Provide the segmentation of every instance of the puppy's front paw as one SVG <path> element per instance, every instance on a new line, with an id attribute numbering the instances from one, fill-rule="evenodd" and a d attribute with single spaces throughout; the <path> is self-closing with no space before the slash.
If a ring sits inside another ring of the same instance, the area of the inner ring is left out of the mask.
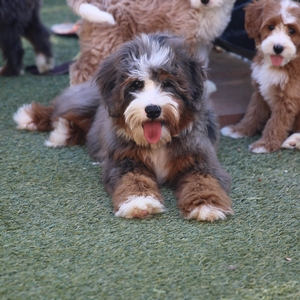
<path id="1" fill-rule="evenodd" d="M 249 146 L 249 151 L 250 151 L 257 154 L 269 153 L 269 151 L 263 146 L 254 146 L 253 144 Z"/>
<path id="2" fill-rule="evenodd" d="M 145 218 L 155 214 L 164 212 L 166 210 L 165 209 L 162 203 L 156 199 L 150 196 L 131 196 L 127 198 L 127 199 L 119 208 L 115 214 L 115 216 L 119 217 L 130 218 Z"/>
<path id="3" fill-rule="evenodd" d="M 232 127 L 230 126 L 226 126 L 224 127 L 220 130 L 220 131 L 223 136 L 232 137 L 230 138 L 235 138 L 235 139 L 244 137 L 245 136 L 237 131 L 234 131 Z"/>
<path id="4" fill-rule="evenodd" d="M 280 149 L 280 147 L 277 143 L 273 142 L 267 142 L 263 140 L 258 140 L 258 141 L 254 143 L 249 146 L 249 151 L 251 151 L 253 153 L 259 154 L 268 153 L 276 151 Z"/>
<path id="5" fill-rule="evenodd" d="M 227 214 L 231 214 L 234 213 L 230 210 L 231 211 L 225 211 L 217 207 L 210 205 L 201 205 L 201 206 L 194 208 L 190 214 L 185 218 L 190 219 L 195 219 L 198 221 L 208 221 L 212 222 L 218 220 L 223 220 L 225 219 Z"/>
<path id="6" fill-rule="evenodd" d="M 290 149 L 300 149 L 300 133 L 295 133 L 290 136 L 290 137 L 285 140 L 281 147 L 283 148 Z"/>

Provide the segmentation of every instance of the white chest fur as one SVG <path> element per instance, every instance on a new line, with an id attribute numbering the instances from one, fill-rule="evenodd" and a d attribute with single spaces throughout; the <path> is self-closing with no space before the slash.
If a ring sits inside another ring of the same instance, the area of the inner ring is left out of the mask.
<path id="1" fill-rule="evenodd" d="M 289 78 L 288 74 L 283 70 L 279 68 L 270 66 L 269 65 L 265 63 L 261 64 L 253 63 L 252 68 L 252 77 L 259 85 L 260 92 L 266 101 L 272 101 L 272 89 L 274 89 L 274 87 L 278 87 L 282 90 L 284 90 L 288 82 Z"/>
<path id="2" fill-rule="evenodd" d="M 166 177 L 168 174 L 168 169 L 166 168 L 166 164 L 168 160 L 168 157 L 166 147 L 162 146 L 151 150 L 149 154 L 149 158 L 151 162 L 159 184 L 163 183 L 165 181 Z"/>

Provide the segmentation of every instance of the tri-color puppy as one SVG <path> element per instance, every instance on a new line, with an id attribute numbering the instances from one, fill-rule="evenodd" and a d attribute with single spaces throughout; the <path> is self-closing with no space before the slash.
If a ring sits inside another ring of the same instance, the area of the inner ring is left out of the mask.
<path id="1" fill-rule="evenodd" d="M 185 218 L 207 221 L 222 219 L 233 213 L 231 200 L 228 195 L 231 180 L 218 161 L 215 148 L 218 137 L 218 127 L 205 95 L 204 86 L 206 75 L 199 58 L 188 55 L 188 50 L 180 37 L 153 34 L 141 36 L 124 44 L 103 62 L 93 81 L 69 88 L 53 102 L 53 106 L 45 107 L 35 103 L 22 106 L 13 117 L 19 129 L 36 130 L 52 130 L 46 145 L 50 147 L 66 146 L 86 143 L 91 156 L 101 162 L 103 183 L 112 200 L 116 216 L 128 218 L 141 218 L 165 211 L 164 202 L 159 189 L 160 185 L 165 184 L 173 188 L 178 199 L 179 209 Z"/>
<path id="2" fill-rule="evenodd" d="M 266 153 L 278 150 L 282 147 L 295 147 L 297 141 L 285 141 L 291 132 L 300 132 L 300 86 L 299 82 L 300 78 L 300 3 L 290 0 L 261 0 L 253 2 L 246 7 L 246 29 L 250 37 L 255 39 L 257 52 L 252 64 L 252 75 L 254 91 L 245 115 L 241 122 L 235 125 L 226 127 L 221 130 L 222 135 L 238 138 L 246 136 L 252 136 L 259 132 L 262 132 L 262 138 L 250 146 L 250 150 L 255 153 Z"/>

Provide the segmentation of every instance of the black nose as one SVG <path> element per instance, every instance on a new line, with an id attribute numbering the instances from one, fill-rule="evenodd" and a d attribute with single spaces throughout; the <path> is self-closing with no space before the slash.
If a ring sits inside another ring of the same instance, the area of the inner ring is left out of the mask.
<path id="1" fill-rule="evenodd" d="M 208 4 L 210 0 L 201 0 L 202 4 Z"/>
<path id="2" fill-rule="evenodd" d="M 154 105 L 150 105 L 146 107 L 145 110 L 146 113 L 148 118 L 153 119 L 154 119 L 160 116 L 161 112 L 161 110 L 160 106 Z"/>
<path id="3" fill-rule="evenodd" d="M 276 54 L 279 54 L 283 52 L 284 48 L 282 45 L 278 44 L 276 45 L 274 45 L 273 49 Z"/>

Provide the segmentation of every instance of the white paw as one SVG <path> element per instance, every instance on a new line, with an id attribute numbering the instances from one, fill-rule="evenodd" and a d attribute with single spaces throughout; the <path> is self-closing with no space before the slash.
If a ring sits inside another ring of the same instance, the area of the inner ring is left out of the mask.
<path id="1" fill-rule="evenodd" d="M 268 153 L 270 152 L 264 147 L 263 146 L 259 147 L 253 148 L 251 144 L 249 147 L 249 149 L 250 151 L 257 154 Z"/>
<path id="2" fill-rule="evenodd" d="M 243 135 L 237 132 L 233 132 L 232 128 L 229 126 L 225 126 L 227 127 L 223 127 L 220 131 L 223 136 L 232 137 L 230 138 L 235 138 L 235 139 L 244 137 Z"/>
<path id="3" fill-rule="evenodd" d="M 13 119 L 17 125 L 17 129 L 23 129 L 30 130 L 32 131 L 37 130 L 37 126 L 33 123 L 33 120 L 31 116 L 32 105 L 30 104 L 24 104 L 23 106 L 19 108 L 15 114 L 13 115 Z"/>
<path id="4" fill-rule="evenodd" d="M 295 133 L 290 136 L 290 137 L 285 140 L 281 147 L 283 148 L 290 149 L 296 149 L 294 148 L 300 149 L 300 133 Z"/>
<path id="5" fill-rule="evenodd" d="M 128 197 L 127 201 L 122 204 L 119 209 L 115 214 L 115 216 L 119 217 L 130 218 L 141 218 L 149 216 L 154 214 L 161 213 L 165 211 L 165 209 L 162 203 L 161 203 L 156 199 L 150 196 L 130 196 L 132 197 Z"/>
<path id="6" fill-rule="evenodd" d="M 209 205 L 202 205 L 200 206 L 195 208 L 186 218 L 189 219 L 195 219 L 198 221 L 210 221 L 223 220 L 226 218 L 226 214 L 232 214 L 232 211 L 225 211 L 225 212 L 216 207 Z"/>
<path id="7" fill-rule="evenodd" d="M 106 12 L 101 10 L 95 6 L 91 4 L 86 3 L 82 3 L 84 4 L 81 4 L 78 10 L 78 13 L 82 18 L 87 20 L 91 22 L 100 23 L 108 23 L 112 25 L 116 24 L 115 23 L 115 21 L 112 15 Z"/>
<path id="8" fill-rule="evenodd" d="M 50 57 L 46 57 L 44 54 L 40 53 L 38 54 L 37 54 L 35 59 L 36 61 L 36 65 L 40 74 L 42 74 L 48 72 L 49 70 L 53 69 L 54 65 L 54 58 Z"/>
<path id="9" fill-rule="evenodd" d="M 69 125 L 68 121 L 62 118 L 59 118 L 57 122 L 54 123 L 54 127 L 55 129 L 51 132 L 48 140 L 46 142 L 45 140 L 45 145 L 49 147 L 61 147 L 66 145 L 67 144 L 67 140 L 69 137 L 69 129 L 68 125 Z"/>
<path id="10" fill-rule="evenodd" d="M 208 97 L 213 93 L 217 91 L 217 87 L 215 83 L 209 80 L 207 80 L 205 86 L 207 97 Z"/>

